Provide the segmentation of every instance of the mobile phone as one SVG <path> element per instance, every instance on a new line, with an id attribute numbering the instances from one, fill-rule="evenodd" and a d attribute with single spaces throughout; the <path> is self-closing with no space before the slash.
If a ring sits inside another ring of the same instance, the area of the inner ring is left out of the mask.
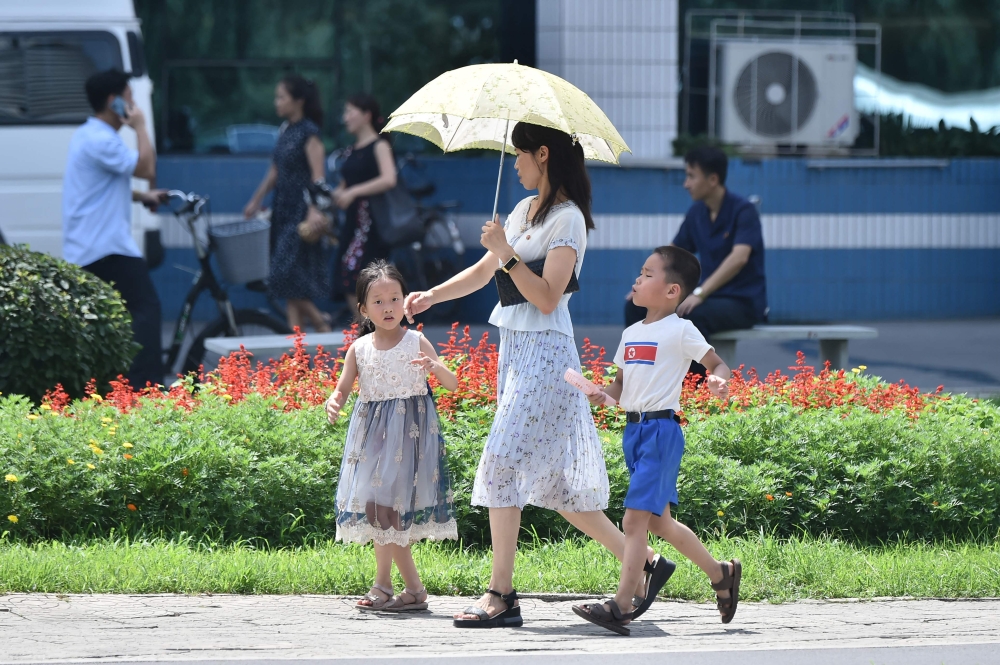
<path id="1" fill-rule="evenodd" d="M 119 116 L 124 119 L 128 118 L 127 106 L 125 100 L 121 97 L 117 96 L 113 98 L 110 104 L 110 108 Z"/>

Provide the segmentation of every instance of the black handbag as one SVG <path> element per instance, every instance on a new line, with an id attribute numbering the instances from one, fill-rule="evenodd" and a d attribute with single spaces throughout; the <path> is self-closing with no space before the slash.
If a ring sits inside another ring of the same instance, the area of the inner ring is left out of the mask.
<path id="1" fill-rule="evenodd" d="M 406 187 L 402 179 L 398 177 L 396 186 L 383 193 L 369 197 L 369 210 L 378 235 L 390 246 L 404 245 L 423 240 L 425 234 L 424 223 L 418 212 L 416 204 Z"/>
<path id="2" fill-rule="evenodd" d="M 510 275 L 498 268 L 495 272 L 495 278 L 501 306 L 505 307 L 529 302 L 518 289 Z M 542 276 L 545 262 L 545 258 L 529 262 L 525 262 L 525 266 L 537 275 Z M 574 270 L 563 294 L 574 293 L 580 290 L 578 279 Z"/>

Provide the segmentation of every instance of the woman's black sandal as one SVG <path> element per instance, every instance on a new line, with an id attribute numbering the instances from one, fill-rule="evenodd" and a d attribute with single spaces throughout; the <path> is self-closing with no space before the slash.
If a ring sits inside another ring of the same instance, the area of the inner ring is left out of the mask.
<path id="1" fill-rule="evenodd" d="M 611 599 L 604 602 L 571 607 L 574 613 L 590 622 L 624 636 L 630 636 L 630 629 L 626 626 L 633 618 L 633 612 L 622 612 L 615 600 Z M 610 611 L 603 608 L 604 603 L 610 607 Z"/>
<path id="2" fill-rule="evenodd" d="M 741 577 L 741 562 L 737 559 L 730 560 L 734 571 L 730 574 L 730 567 L 723 562 L 722 566 L 723 578 L 717 583 L 712 583 L 712 588 L 717 591 L 729 590 L 730 594 L 729 598 L 717 598 L 717 606 L 721 613 L 721 619 L 724 624 L 730 623 L 735 615 L 738 603 Z"/>
<path id="3" fill-rule="evenodd" d="M 488 593 L 501 599 L 506 604 L 507 609 L 491 617 L 484 609 L 473 606 L 468 607 L 462 612 L 465 614 L 478 616 L 480 619 L 453 619 L 454 626 L 461 628 L 486 628 L 509 627 L 519 627 L 523 625 L 523 621 L 520 611 L 520 606 L 513 604 L 518 601 L 517 592 L 512 590 L 509 594 L 503 594 L 491 589 L 486 589 Z"/>
<path id="4" fill-rule="evenodd" d="M 649 609 L 660 591 L 674 573 L 676 566 L 674 562 L 656 554 L 652 563 L 647 561 L 643 567 L 646 574 L 646 597 L 634 596 L 632 602 L 636 609 L 632 613 L 633 620 L 637 619 Z"/>
<path id="5" fill-rule="evenodd" d="M 646 592 L 644 596 L 634 595 L 632 601 L 633 607 L 638 608 L 645 600 L 646 596 L 648 596 L 649 582 L 654 569 L 653 564 L 648 561 L 644 562 L 644 588 Z"/>

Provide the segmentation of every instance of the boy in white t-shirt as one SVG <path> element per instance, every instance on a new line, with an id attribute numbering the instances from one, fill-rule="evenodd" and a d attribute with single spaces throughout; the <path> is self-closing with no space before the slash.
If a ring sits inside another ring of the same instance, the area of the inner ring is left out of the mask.
<path id="1" fill-rule="evenodd" d="M 670 504 L 677 505 L 677 479 L 685 443 L 677 415 L 682 384 L 693 359 L 708 368 L 707 384 L 712 393 L 723 400 L 728 398 L 728 381 L 731 371 L 690 321 L 677 317 L 675 310 L 699 283 L 701 268 L 695 256 L 676 246 L 658 247 L 646 261 L 632 289 L 634 304 L 647 309 L 646 319 L 626 329 L 614 360 L 618 368 L 616 379 L 603 391 L 617 400 L 629 415 L 622 442 L 630 477 L 623 521 L 626 544 L 618 593 L 607 602 L 574 606 L 574 612 L 587 620 L 624 635 L 631 633 L 627 625 L 632 620 L 633 592 L 642 577 L 647 554 L 648 531 L 664 539 L 708 574 L 716 593 L 723 623 L 730 623 L 736 611 L 742 567 L 738 559 L 727 562 L 715 560 L 691 530 L 671 517 Z M 594 404 L 604 404 L 604 392 L 590 397 Z"/>

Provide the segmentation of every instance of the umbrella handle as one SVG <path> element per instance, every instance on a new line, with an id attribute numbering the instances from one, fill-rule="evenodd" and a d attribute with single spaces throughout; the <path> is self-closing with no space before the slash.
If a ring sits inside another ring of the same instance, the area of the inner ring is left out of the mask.
<path id="1" fill-rule="evenodd" d="M 501 156 L 497 182 L 493 212 L 490 221 L 494 221 L 497 215 L 500 189 L 505 155 L 506 153 L 506 146 L 509 127 L 509 117 L 508 117 L 505 128 L 504 140 L 501 150 Z"/>

